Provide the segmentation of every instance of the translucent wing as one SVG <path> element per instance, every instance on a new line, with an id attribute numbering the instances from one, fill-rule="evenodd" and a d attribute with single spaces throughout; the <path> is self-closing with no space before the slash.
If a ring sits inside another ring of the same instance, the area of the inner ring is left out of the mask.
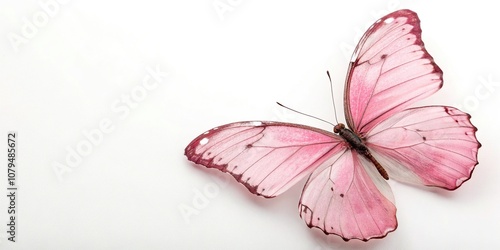
<path id="1" fill-rule="evenodd" d="M 317 227 L 327 234 L 335 234 L 341 236 L 344 240 L 357 239 L 366 241 L 372 238 L 382 238 L 388 233 L 395 230 L 397 226 L 396 209 L 393 196 L 390 187 L 376 170 L 372 163 L 367 161 L 364 157 L 360 157 L 354 149 L 345 149 L 336 154 L 318 168 L 309 178 L 304 188 L 299 204 L 300 214 L 309 227 Z"/>
<path id="2" fill-rule="evenodd" d="M 347 145 L 342 138 L 332 133 L 311 127 L 286 123 L 272 122 L 238 122 L 211 129 L 194 139 L 185 149 L 185 154 L 189 160 L 210 168 L 215 168 L 233 175 L 235 179 L 247 187 L 251 193 L 268 197 L 273 197 L 285 191 L 304 177 L 312 172 L 315 168 Z"/>
<path id="3" fill-rule="evenodd" d="M 377 124 L 416 101 L 428 96 L 440 89 L 442 85 L 442 72 L 433 59 L 425 49 L 421 37 L 420 21 L 415 13 L 409 10 L 399 10 L 388 15 L 375 22 L 367 31 L 361 39 L 355 50 L 349 67 L 344 96 L 345 103 L 344 107 L 348 126 L 362 136 Z"/>
<path id="4" fill-rule="evenodd" d="M 440 187 L 451 190 L 458 188 L 462 183 L 470 178 L 474 168 L 478 163 L 477 158 L 478 148 L 481 146 L 475 135 L 476 128 L 471 124 L 469 115 L 453 107 L 435 106 L 408 109 L 395 115 L 379 124 L 370 131 L 366 138 L 366 143 L 372 153 L 387 171 L 390 177 L 403 182 Z"/>

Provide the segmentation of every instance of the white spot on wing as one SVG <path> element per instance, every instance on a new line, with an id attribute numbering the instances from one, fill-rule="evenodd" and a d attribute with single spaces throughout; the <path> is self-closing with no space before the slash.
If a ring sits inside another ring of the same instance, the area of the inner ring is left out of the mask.
<path id="1" fill-rule="evenodd" d="M 258 121 L 255 121 L 251 122 L 251 125 L 254 126 L 261 126 L 262 124 L 262 122 Z"/>
<path id="2" fill-rule="evenodd" d="M 389 18 L 385 20 L 384 19 L 384 23 L 388 24 L 393 22 L 395 19 L 392 17 Z"/>
<path id="3" fill-rule="evenodd" d="M 207 138 L 202 138 L 204 139 L 200 140 L 199 144 L 202 145 L 204 145 L 208 143 L 209 139 Z"/>

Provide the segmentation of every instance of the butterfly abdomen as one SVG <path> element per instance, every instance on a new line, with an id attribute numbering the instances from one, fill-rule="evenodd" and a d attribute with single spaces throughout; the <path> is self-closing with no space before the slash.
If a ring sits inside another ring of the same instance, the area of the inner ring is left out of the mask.
<path id="1" fill-rule="evenodd" d="M 334 132 L 338 133 L 342 138 L 348 142 L 350 146 L 356 150 L 359 154 L 363 155 L 374 164 L 378 171 L 384 179 L 388 180 L 390 178 L 389 177 L 386 171 L 381 165 L 373 156 L 369 151 L 368 149 L 361 138 L 352 131 L 351 130 L 346 128 L 343 124 L 339 124 L 334 128 Z"/>

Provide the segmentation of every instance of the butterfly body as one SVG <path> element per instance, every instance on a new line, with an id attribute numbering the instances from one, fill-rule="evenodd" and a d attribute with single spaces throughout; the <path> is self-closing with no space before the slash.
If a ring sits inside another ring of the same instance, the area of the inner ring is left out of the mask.
<path id="1" fill-rule="evenodd" d="M 370 153 L 368 148 L 360 137 L 350 129 L 346 128 L 344 124 L 340 123 L 334 127 L 334 132 L 341 136 L 345 141 L 349 143 L 350 147 L 354 149 L 360 154 L 364 156 L 373 163 L 375 167 L 376 167 L 380 174 L 384 179 L 388 180 L 389 178 L 388 174 L 378 161 L 374 158 L 372 154 Z"/>
<path id="2" fill-rule="evenodd" d="M 408 10 L 398 10 L 379 19 L 364 34 L 354 52 L 347 75 L 344 96 L 344 106 L 346 125 L 340 123 L 334 127 L 334 133 L 305 125 L 268 121 L 251 121 L 230 123 L 209 130 L 195 138 L 185 149 L 185 155 L 192 162 L 229 173 L 253 194 L 269 198 L 279 195 L 304 178 L 308 177 L 299 201 L 299 214 L 308 226 L 318 228 L 326 234 L 337 234 L 345 240 L 356 239 L 366 241 L 373 238 L 382 238 L 397 228 L 396 209 L 393 193 L 387 182 L 387 178 L 406 183 L 455 190 L 470 178 L 476 165 L 478 150 L 481 145 L 475 135 L 477 130 L 470 120 L 470 115 L 452 107 L 439 105 L 408 108 L 415 102 L 431 95 L 443 86 L 442 72 L 425 48 L 421 38 L 420 22 L 415 12 Z"/>

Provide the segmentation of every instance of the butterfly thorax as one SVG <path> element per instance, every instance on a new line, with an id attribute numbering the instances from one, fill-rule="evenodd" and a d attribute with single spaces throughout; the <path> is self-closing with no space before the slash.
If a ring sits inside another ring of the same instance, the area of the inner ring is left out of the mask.
<path id="1" fill-rule="evenodd" d="M 368 151 L 368 149 L 360 137 L 357 135 L 351 130 L 347 128 L 345 128 L 345 124 L 339 123 L 334 128 L 334 132 L 337 133 L 349 143 L 351 147 L 355 149 L 358 153 L 363 154 Z"/>
<path id="2" fill-rule="evenodd" d="M 341 122 L 334 127 L 334 132 L 339 134 L 344 140 L 348 142 L 350 146 L 356 150 L 359 154 L 363 155 L 374 164 L 378 171 L 384 179 L 388 180 L 388 175 L 386 171 L 380 164 L 372 155 L 363 141 L 358 135 L 351 130 L 345 127 Z"/>

